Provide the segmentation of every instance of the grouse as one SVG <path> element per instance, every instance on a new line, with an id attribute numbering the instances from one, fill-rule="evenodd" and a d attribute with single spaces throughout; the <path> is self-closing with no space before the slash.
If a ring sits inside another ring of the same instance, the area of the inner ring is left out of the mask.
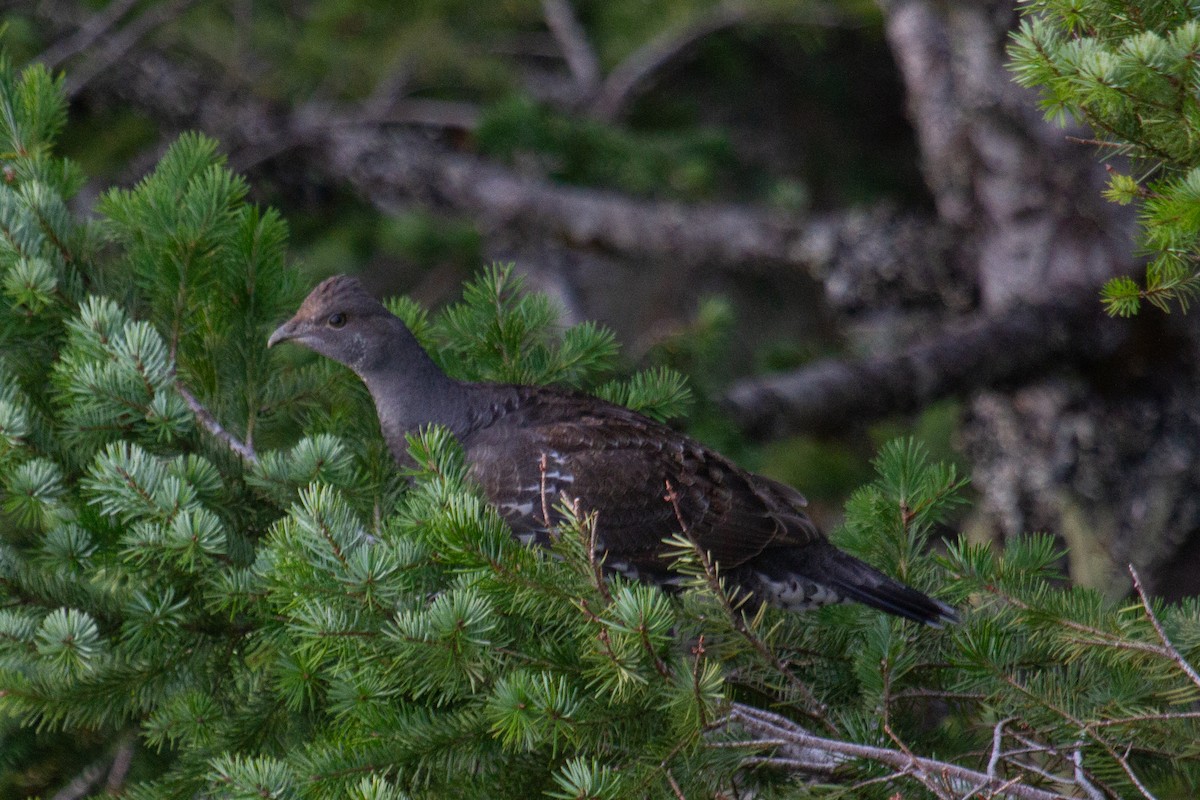
<path id="1" fill-rule="evenodd" d="M 294 316 L 271 334 L 268 346 L 291 340 L 350 368 L 363 380 L 373 399 L 386 442 L 397 461 L 406 460 L 406 434 L 433 423 L 447 427 L 463 446 L 471 474 L 523 542 L 547 544 L 556 521 L 552 511 L 548 521 L 544 499 L 566 495 L 597 515 L 596 545 L 606 569 L 662 585 L 676 583 L 662 539 L 681 532 L 710 554 L 728 580 L 767 604 L 800 611 L 829 603 L 856 601 L 904 618 L 933 625 L 958 620 L 953 608 L 895 580 L 832 545 L 804 512 L 805 498 L 792 487 L 742 469 L 710 448 L 633 410 L 581 393 L 548 387 L 461 382 L 446 375 L 421 347 L 411 332 L 353 277 L 335 276 L 315 287 Z"/>

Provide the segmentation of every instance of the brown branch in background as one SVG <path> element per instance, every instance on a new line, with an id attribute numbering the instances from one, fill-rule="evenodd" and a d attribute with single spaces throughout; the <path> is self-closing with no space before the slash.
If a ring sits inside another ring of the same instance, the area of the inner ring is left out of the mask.
<path id="1" fill-rule="evenodd" d="M 83 62 L 72 67 L 66 77 L 66 94 L 73 99 L 98 75 L 120 60 L 146 37 L 162 26 L 177 19 L 198 0 L 175 0 L 168 3 L 153 6 L 108 37 Z"/>
<path id="2" fill-rule="evenodd" d="M 1128 328 L 1105 316 L 1091 292 L 1063 292 L 1063 298 L 1041 304 L 1018 305 L 999 313 L 956 320 L 899 353 L 854 361 L 835 359 L 812 363 L 794 371 L 737 382 L 725 395 L 725 404 L 735 422 L 752 437 L 761 440 L 802 432 L 825 432 L 871 421 L 885 415 L 916 411 L 943 397 L 965 395 L 971 391 L 1018 381 L 1037 375 L 1053 364 L 1094 362 L 1112 353 L 1130 335 Z"/>
<path id="3" fill-rule="evenodd" d="M 108 769 L 111 760 L 110 756 L 107 755 L 89 765 L 80 772 L 65 786 L 52 796 L 52 800 L 78 800 L 88 795 L 93 787 L 101 780 Z"/>
<path id="4" fill-rule="evenodd" d="M 484 230 L 518 226 L 574 247 L 666 259 L 683 267 L 704 264 L 761 274 L 783 267 L 816 274 L 853 248 L 858 252 L 882 254 L 897 273 L 922 271 L 928 263 L 945 261 L 945 232 L 935 221 L 879 212 L 846 211 L 815 215 L 787 213 L 765 207 L 730 203 L 686 203 L 639 199 L 614 191 L 557 184 L 549 180 L 529 176 L 469 154 L 457 152 L 419 136 L 398 131 L 390 133 L 365 127 L 343 126 L 313 137 L 311 146 L 324 155 L 312 164 L 332 180 L 349 182 L 359 194 L 386 214 L 410 207 L 414 202 L 470 216 Z M 906 230 L 906 247 L 902 252 L 891 239 L 898 225 Z M 865 217 L 877 224 L 863 225 Z"/>
<path id="5" fill-rule="evenodd" d="M 589 113 L 599 120 L 612 121 L 621 116 L 636 95 L 642 91 L 654 75 L 692 51 L 703 39 L 744 22 L 749 16 L 749 9 L 739 6 L 721 5 L 683 26 L 664 31 L 628 56 L 606 77 L 589 109 Z"/>
<path id="6" fill-rule="evenodd" d="M 403 130 L 388 130 L 389 125 L 470 129 L 478 123 L 479 110 L 473 105 L 407 98 L 385 112 L 378 107 L 342 108 L 314 101 L 290 110 L 274 107 L 245 87 L 212 93 L 209 65 L 165 54 L 143 42 L 89 81 L 88 92 L 119 99 L 149 114 L 167 130 L 199 129 L 221 140 L 233 169 L 242 170 L 290 152 L 307 167 L 306 180 L 351 185 L 365 200 L 387 214 L 420 203 L 473 218 L 483 230 L 517 225 L 576 247 L 592 247 L 625 255 L 667 258 L 678 264 L 706 264 L 759 272 L 782 266 L 816 273 L 851 248 L 878 256 L 881 252 L 897 275 L 920 270 L 922 264 L 944 260 L 946 235 L 935 220 L 908 220 L 903 251 L 894 242 L 893 214 L 873 215 L 867 225 L 860 210 L 806 216 L 747 204 L 686 203 L 645 200 L 611 191 L 563 185 L 522 173 Z M 37 6 L 31 10 L 41 24 L 62 38 L 71 36 L 91 17 L 73 3 L 60 3 L 51 8 Z M 806 12 L 804 18 L 822 25 L 822 16 Z"/>
<path id="7" fill-rule="evenodd" d="M 107 35 L 121 20 L 128 12 L 138 4 L 139 0 L 117 0 L 86 20 L 74 35 L 61 39 L 33 59 L 44 64 L 49 70 L 56 70 L 67 60 L 92 47 L 103 36 Z"/>
<path id="8" fill-rule="evenodd" d="M 89 795 L 94 787 L 107 775 L 105 791 L 118 795 L 123 788 L 136 747 L 136 737 L 127 732 L 119 737 L 111 750 L 79 772 L 69 783 L 53 795 L 52 800 L 79 800 Z"/>
<path id="9" fill-rule="evenodd" d="M 770 14 L 738 3 L 726 2 L 681 25 L 667 29 L 630 54 L 605 77 L 588 111 L 595 119 L 613 121 L 621 117 L 635 99 L 651 85 L 655 77 L 678 63 L 692 53 L 700 42 L 715 34 L 747 24 L 785 24 L 827 27 L 851 27 L 859 23 L 835 8 L 811 5 L 799 11 Z"/>
<path id="10" fill-rule="evenodd" d="M 136 737 L 128 735 L 119 742 L 109 774 L 105 784 L 105 791 L 114 796 L 122 794 L 136 749 Z"/>
<path id="11" fill-rule="evenodd" d="M 599 61 L 582 26 L 576 16 L 569 0 L 543 0 L 542 4 L 545 21 L 561 50 L 564 59 L 576 83 L 581 100 L 590 98 L 600 84 L 601 71 Z"/>

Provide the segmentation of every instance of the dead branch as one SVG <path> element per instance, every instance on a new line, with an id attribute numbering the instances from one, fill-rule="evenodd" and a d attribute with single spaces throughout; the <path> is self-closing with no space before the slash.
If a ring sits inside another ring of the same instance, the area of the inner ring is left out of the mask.
<path id="1" fill-rule="evenodd" d="M 482 228 L 520 226 L 574 246 L 593 247 L 624 254 L 668 258 L 678 264 L 706 264 L 758 271 L 780 266 L 819 272 L 850 248 L 895 257 L 889 226 L 862 225 L 862 211 L 806 216 L 742 204 L 691 204 L 638 199 L 616 192 L 567 186 L 523 174 L 405 130 L 389 130 L 389 125 L 469 129 L 477 123 L 478 110 L 467 105 L 405 100 L 381 115 L 379 107 L 344 108 L 313 101 L 293 109 L 276 108 L 244 88 L 212 92 L 210 66 L 167 55 L 144 42 L 88 80 L 88 91 L 127 102 L 149 114 L 167 129 L 199 129 L 221 140 L 235 169 L 243 170 L 288 152 L 304 165 L 307 179 L 352 186 L 368 201 L 387 214 L 418 201 L 476 219 Z M 944 261 L 945 235 L 935 220 L 912 220 L 902 261 L 891 271 L 901 275 L 924 262 Z M 60 2 L 47 9 L 40 4 L 30 11 L 61 38 L 72 36 L 92 18 L 73 3 Z M 99 36 L 96 47 L 106 51 L 105 36 Z M 824 18 L 808 13 L 804 20 Z"/>
<path id="2" fill-rule="evenodd" d="M 1187 661 L 1167 636 L 1166 632 L 1154 611 L 1150 602 L 1144 590 L 1139 576 L 1133 565 L 1129 564 L 1127 568 L 1133 580 L 1133 585 L 1145 612 L 1155 631 L 1162 645 L 1162 653 L 1176 663 L 1193 684 L 1200 688 L 1200 675 Z"/>
<path id="3" fill-rule="evenodd" d="M 84 22 L 73 36 L 61 39 L 34 58 L 52 70 L 57 69 L 67 60 L 93 46 L 99 38 L 105 35 L 121 21 L 137 4 L 139 0 L 117 0 Z"/>
<path id="4" fill-rule="evenodd" d="M 750 24 L 779 24 L 830 27 L 847 27 L 857 23 L 834 7 L 808 6 L 802 10 L 781 14 L 768 15 L 735 2 L 726 2 L 707 11 L 696 18 L 664 31 L 626 57 L 603 81 L 588 111 L 596 119 L 612 121 L 621 117 L 633 101 L 650 86 L 655 78 L 680 62 L 693 52 L 698 44 L 714 34 Z"/>
<path id="5" fill-rule="evenodd" d="M 569 0 L 543 0 L 543 12 L 546 23 L 562 51 L 563 57 L 575 81 L 581 99 L 589 98 L 596 90 L 600 83 L 600 64 L 584 30 L 576 16 Z"/>
<path id="6" fill-rule="evenodd" d="M 73 98 L 79 95 L 89 82 L 122 58 L 155 30 L 179 18 L 197 0 L 175 0 L 164 4 L 154 6 L 115 31 L 110 26 L 102 27 L 92 40 L 99 39 L 102 44 L 93 48 L 84 61 L 72 67 L 66 79 L 66 91 L 68 96 Z M 82 47 L 74 52 L 83 51 Z"/>
<path id="7" fill-rule="evenodd" d="M 943 397 L 967 395 L 970 391 L 1023 380 L 1042 373 L 1051 366 L 1102 358 L 1123 343 L 1129 331 L 1104 315 L 1091 293 L 1063 291 L 1061 299 L 1042 304 L 1018 305 L 998 314 L 976 316 L 952 322 L 901 352 L 860 361 L 824 360 L 790 372 L 745 380 L 734 385 L 725 397 L 725 404 L 738 425 L 754 438 L 765 439 L 800 432 L 824 432 L 877 419 L 883 415 L 916 411 Z"/>
<path id="8" fill-rule="evenodd" d="M 849 760 L 867 760 L 890 767 L 897 772 L 896 778 L 904 775 L 921 776 L 930 782 L 949 780 L 975 791 L 981 789 L 992 792 L 991 796 L 1013 798 L 1017 800 L 1065 800 L 1065 795 L 1009 781 L 1002 781 L 981 772 L 950 763 L 890 749 L 831 739 L 812 734 L 790 720 L 772 712 L 734 702 L 730 715 L 749 732 L 765 738 L 786 740 L 793 746 L 808 752 L 826 754 L 831 763 L 839 764 Z M 1071 779 L 1061 778 L 1068 784 Z"/>
<path id="9" fill-rule="evenodd" d="M 692 51 L 698 43 L 714 34 L 743 23 L 751 14 L 747 8 L 725 4 L 679 27 L 666 30 L 632 53 L 606 77 L 589 109 L 589 113 L 597 119 L 612 121 L 619 117 L 628 106 L 635 95 L 645 88 L 653 76 Z"/>

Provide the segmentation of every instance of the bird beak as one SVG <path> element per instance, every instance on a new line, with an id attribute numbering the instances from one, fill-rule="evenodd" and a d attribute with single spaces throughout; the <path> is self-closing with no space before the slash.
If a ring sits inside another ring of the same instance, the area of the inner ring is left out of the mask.
<path id="1" fill-rule="evenodd" d="M 277 328 L 270 336 L 267 343 L 269 349 L 279 343 L 290 340 L 296 337 L 298 324 L 295 318 L 289 320 Z"/>

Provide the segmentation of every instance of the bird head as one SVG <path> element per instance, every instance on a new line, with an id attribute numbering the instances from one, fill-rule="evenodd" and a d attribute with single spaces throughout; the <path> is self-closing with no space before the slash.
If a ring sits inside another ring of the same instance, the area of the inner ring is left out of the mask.
<path id="1" fill-rule="evenodd" d="M 292 341 L 349 367 L 361 375 L 372 368 L 374 359 L 379 357 L 380 343 L 394 339 L 399 321 L 352 276 L 338 275 L 325 280 L 310 293 L 294 316 L 275 330 L 268 340 L 268 347 L 287 341 Z"/>

